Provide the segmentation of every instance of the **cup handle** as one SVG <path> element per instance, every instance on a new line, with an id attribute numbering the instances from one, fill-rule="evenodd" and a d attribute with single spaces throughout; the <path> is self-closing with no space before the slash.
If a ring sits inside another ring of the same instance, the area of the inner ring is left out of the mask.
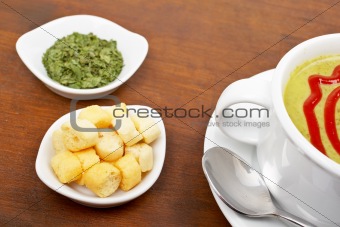
<path id="1" fill-rule="evenodd" d="M 239 80 L 231 84 L 224 90 L 219 99 L 216 108 L 216 113 L 215 118 L 219 128 L 223 133 L 231 137 L 236 140 L 250 144 L 254 145 L 258 144 L 260 138 L 259 133 L 260 130 L 249 130 L 243 129 L 238 132 L 233 134 L 233 130 L 229 127 L 224 127 L 226 121 L 230 120 L 230 118 L 226 117 L 226 110 L 231 110 L 228 108 L 235 104 L 249 103 L 257 105 L 267 109 L 272 114 L 272 102 L 270 89 L 271 87 L 271 82 L 260 78 L 253 77 L 251 78 Z"/>

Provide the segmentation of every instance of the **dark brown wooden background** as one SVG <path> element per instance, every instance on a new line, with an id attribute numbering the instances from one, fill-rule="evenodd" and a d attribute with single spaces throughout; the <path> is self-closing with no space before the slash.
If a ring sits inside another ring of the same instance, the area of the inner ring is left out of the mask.
<path id="1" fill-rule="evenodd" d="M 202 171 L 201 163 L 204 135 L 209 117 L 176 119 L 172 118 L 164 119 L 167 133 L 167 153 L 163 170 L 157 182 L 148 192 L 133 201 L 118 207 L 107 209 L 96 209 L 79 205 L 51 190 L 38 179 L 35 170 L 35 161 L 38 148 L 45 132 L 55 120 L 69 111 L 70 100 L 56 95 L 46 88 L 23 64 L 16 53 L 15 44 L 20 36 L 36 27 L 59 17 L 78 14 L 91 14 L 106 18 L 146 37 L 150 47 L 145 61 L 133 78 L 113 93 L 128 104 L 139 104 L 153 107 L 184 108 L 199 108 L 203 105 L 212 112 L 219 96 L 223 89 L 235 80 L 248 77 L 268 69 L 274 68 L 282 56 L 295 45 L 307 39 L 324 34 L 340 32 L 340 5 L 334 0 L 317 1 L 305 0 L 295 0 L 275 1 L 265 0 L 251 1 L 247 0 L 157 1 L 107 1 L 103 0 L 79 1 L 59 0 L 45 1 L 41 0 L 23 1 L 2 0 L 0 6 L 0 110 L 0 224 L 25 226 L 68 225 L 123 225 L 158 226 L 162 224 L 173 226 L 224 226 L 229 224 L 219 209 L 212 195 Z M 79 104 L 84 106 L 94 103 L 104 105 L 111 105 L 108 101 L 98 100 Z"/>

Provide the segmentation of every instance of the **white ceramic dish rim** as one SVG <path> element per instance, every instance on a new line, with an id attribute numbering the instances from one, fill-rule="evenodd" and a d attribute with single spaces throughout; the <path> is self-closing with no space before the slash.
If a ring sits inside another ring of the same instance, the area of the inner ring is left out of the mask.
<path id="1" fill-rule="evenodd" d="M 113 25 L 123 33 L 129 34 L 130 36 L 134 36 L 142 40 L 146 45 L 146 52 L 145 52 L 141 62 L 132 70 L 126 72 L 126 76 L 119 75 L 114 81 L 102 87 L 90 89 L 77 89 L 64 86 L 54 81 L 46 75 L 43 75 L 37 70 L 33 67 L 27 62 L 23 61 L 24 63 L 35 76 L 44 83 L 48 86 L 67 93 L 77 95 L 88 95 L 106 92 L 111 90 L 119 86 L 127 81 L 138 69 L 143 62 L 148 52 L 148 48 L 149 48 L 147 40 L 142 36 L 136 33 L 132 32 L 117 24 L 107 19 L 92 15 L 88 15 L 84 14 L 85 15 L 74 15 L 62 17 L 49 22 L 34 29 L 22 35 L 18 40 L 16 44 L 16 48 L 17 52 L 21 59 L 23 59 L 22 53 L 18 47 L 20 42 L 25 39 L 26 36 L 28 36 L 38 30 L 44 30 L 48 31 L 49 27 L 53 27 L 54 25 L 62 22 L 66 20 L 72 19 L 76 17 L 82 17 L 86 19 L 102 20 Z"/>
<path id="2" fill-rule="evenodd" d="M 42 163 L 47 161 L 50 162 L 50 160 L 46 160 L 43 155 L 43 152 L 45 152 L 44 147 L 49 140 L 51 140 L 53 131 L 61 126 L 61 124 L 69 119 L 69 113 L 67 113 L 54 122 L 47 131 L 42 140 L 37 156 L 35 168 L 36 168 L 36 172 L 41 181 L 50 188 L 58 193 L 63 195 L 71 199 L 79 202 L 85 205 L 96 207 L 106 206 L 114 206 L 122 204 L 134 199 L 138 197 L 144 193 L 156 182 L 159 177 L 163 167 L 166 153 L 166 136 L 164 123 L 161 118 L 157 118 L 158 123 L 157 124 L 161 131 L 161 136 L 155 141 L 152 143 L 158 142 L 162 148 L 162 150 L 153 151 L 160 155 L 157 163 L 154 163 L 154 168 L 146 174 L 153 174 L 153 178 L 149 179 L 149 181 L 144 181 L 147 179 L 142 179 L 141 183 L 129 191 L 127 192 L 123 192 L 123 195 L 118 197 L 108 197 L 104 198 L 94 197 L 90 197 L 83 195 L 76 191 L 70 188 L 67 184 L 63 184 L 59 182 L 57 178 L 54 174 L 51 166 L 50 169 L 55 177 L 54 182 L 57 182 L 58 184 L 51 182 L 51 180 L 47 179 L 43 176 L 42 167 L 38 166 Z M 144 108 L 151 110 L 150 107 L 138 105 L 129 105 L 126 107 L 135 109 Z M 82 109 L 80 109 L 76 111 L 77 116 Z M 49 149 L 54 152 L 52 147 Z M 152 144 L 150 145 L 153 147 L 156 145 Z"/>
<path id="3" fill-rule="evenodd" d="M 275 70 L 272 85 L 272 96 L 274 108 L 276 110 L 276 114 L 280 122 L 288 137 L 299 147 L 301 152 L 315 163 L 335 176 L 340 177 L 340 165 L 324 155 L 317 149 L 300 133 L 291 120 L 288 114 L 284 105 L 283 96 L 284 89 L 286 84 L 283 77 L 280 75 L 286 73 L 291 73 L 286 70 L 289 65 L 300 64 L 303 62 L 296 63 L 294 57 L 300 53 L 307 50 L 310 45 L 314 45 L 321 42 L 325 45 L 329 40 L 333 40 L 337 39 L 340 40 L 340 34 L 330 34 L 322 36 L 313 38 L 302 43 L 296 46 L 287 53 L 281 60 Z M 282 74 L 278 75 L 280 73 Z"/>
<path id="4" fill-rule="evenodd" d="M 205 152 L 212 147 L 216 146 L 225 147 L 232 150 L 241 157 L 249 163 L 254 168 L 260 171 L 257 162 L 256 148 L 255 145 L 250 145 L 236 140 L 223 134 L 217 126 L 211 126 L 211 122 L 216 122 L 215 117 L 215 110 L 212 115 L 213 116 L 209 121 L 207 129 L 205 134 L 204 147 L 204 152 Z M 262 218 L 252 218 L 239 214 L 227 206 L 216 194 L 210 186 L 210 189 L 220 209 L 225 217 L 229 222 L 233 226 L 239 226 L 270 227 L 282 227 L 287 225 L 278 219 L 270 217 Z M 257 74 L 252 77 L 260 78 L 264 80 L 271 81 L 273 77 L 275 69 L 271 69 Z M 266 77 L 272 77 L 269 79 Z M 212 129 L 208 127 L 213 127 Z"/>

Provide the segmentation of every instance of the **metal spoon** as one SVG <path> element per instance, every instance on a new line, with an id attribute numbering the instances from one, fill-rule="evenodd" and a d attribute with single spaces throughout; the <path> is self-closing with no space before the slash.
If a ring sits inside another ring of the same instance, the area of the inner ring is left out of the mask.
<path id="1" fill-rule="evenodd" d="M 233 210 L 241 214 L 251 217 L 259 217 L 274 216 L 283 218 L 300 226 L 314 226 L 298 217 L 284 211 L 276 208 L 272 200 L 267 187 L 260 174 L 233 152 L 224 148 L 215 147 L 206 151 L 202 160 L 203 169 L 206 177 L 210 185 L 221 200 Z"/>

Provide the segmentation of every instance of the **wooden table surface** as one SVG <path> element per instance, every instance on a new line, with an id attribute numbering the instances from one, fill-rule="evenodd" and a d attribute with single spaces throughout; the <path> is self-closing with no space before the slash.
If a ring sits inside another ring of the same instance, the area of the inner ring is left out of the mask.
<path id="1" fill-rule="evenodd" d="M 122 206 L 106 209 L 98 209 L 82 206 L 51 190 L 40 181 L 35 172 L 35 160 L 40 143 L 46 131 L 56 119 L 68 112 L 70 100 L 57 95 L 44 86 L 24 65 L 16 52 L 15 45 L 18 38 L 23 34 L 45 23 L 60 17 L 78 14 L 90 14 L 106 18 L 146 37 L 149 43 L 149 52 L 143 64 L 130 80 L 113 93 L 128 104 L 139 104 L 159 108 L 203 108 L 211 114 L 222 91 L 231 83 L 242 78 L 246 78 L 263 71 L 274 68 L 285 53 L 300 42 L 319 35 L 338 32 L 340 20 L 339 16 L 340 4 L 334 0 L 315 1 L 307 0 L 292 0 L 280 1 L 258 0 L 254 1 L 236 0 L 195 1 L 191 0 L 155 1 L 108 1 L 102 0 L 80 1 L 55 0 L 47 1 L 40 0 L 24 1 L 2 0 L 0 6 L 0 62 L 0 104 L 1 108 L 0 121 L 1 126 L 0 137 L 1 144 L 0 155 L 0 224 L 11 226 L 107 225 L 130 226 L 158 226 L 162 224 L 172 226 L 226 226 L 230 225 L 216 204 L 203 173 L 201 165 L 205 130 L 209 119 L 208 114 L 198 118 L 164 118 L 166 129 L 167 147 L 165 163 L 159 179 L 150 190 L 138 198 Z M 79 107 L 92 104 L 111 105 L 107 100 L 80 102 Z"/>

